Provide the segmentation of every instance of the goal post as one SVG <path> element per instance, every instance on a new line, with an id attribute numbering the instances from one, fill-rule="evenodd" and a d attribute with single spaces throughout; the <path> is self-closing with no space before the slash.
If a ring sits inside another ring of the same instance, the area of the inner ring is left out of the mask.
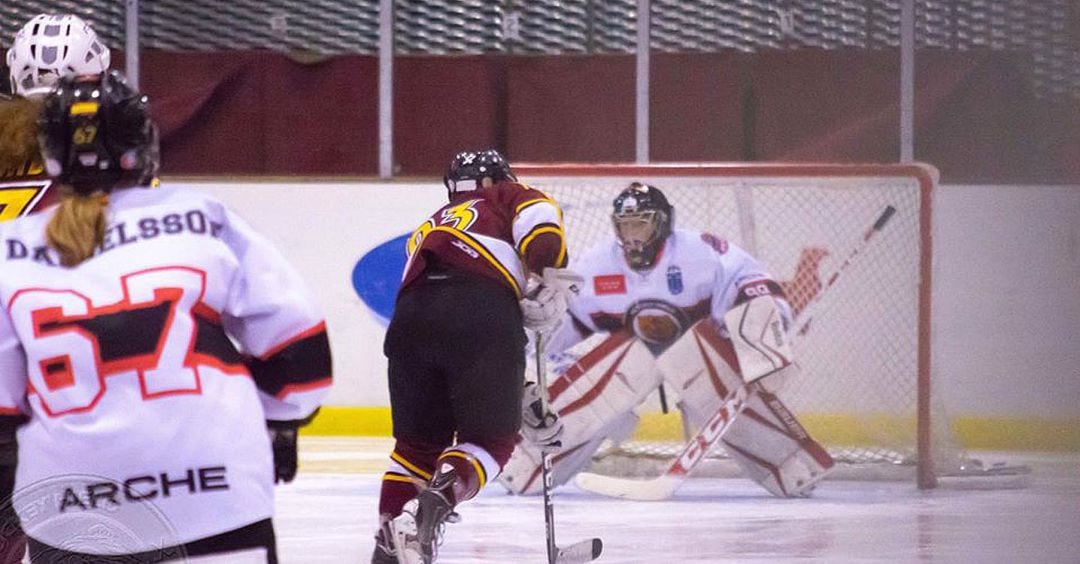
<path id="1" fill-rule="evenodd" d="M 521 181 L 549 193 L 563 208 L 570 260 L 612 235 L 610 215 L 613 198 L 632 181 L 647 182 L 662 190 L 674 207 L 674 227 L 700 230 L 741 246 L 762 261 L 784 288 L 796 312 L 796 355 L 802 371 L 779 394 L 805 425 L 843 463 L 863 468 L 903 467 L 913 470 L 919 488 L 935 488 L 937 476 L 949 473 L 964 458 L 930 376 L 932 197 L 938 178 L 937 170 L 926 164 L 795 164 L 788 163 L 618 164 L 523 164 L 512 166 Z M 897 210 L 870 242 L 860 246 L 888 205 Z M 682 435 L 681 429 L 666 438 L 675 445 Z M 643 417 L 646 426 L 661 418 Z M 656 429 L 643 429 L 644 434 L 657 435 Z"/>

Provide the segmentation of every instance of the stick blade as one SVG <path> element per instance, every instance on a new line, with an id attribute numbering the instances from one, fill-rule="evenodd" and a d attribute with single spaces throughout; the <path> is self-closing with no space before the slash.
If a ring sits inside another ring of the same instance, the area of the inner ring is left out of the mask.
<path id="1" fill-rule="evenodd" d="M 600 538 L 591 538 L 559 549 L 556 561 L 557 564 L 570 564 L 590 562 L 598 558 L 603 550 L 603 544 Z"/>
<path id="2" fill-rule="evenodd" d="M 642 501 L 659 501 L 669 499 L 681 484 L 682 480 L 671 475 L 665 474 L 653 479 L 643 480 L 627 479 L 586 472 L 579 474 L 574 481 L 581 489 L 610 497 Z"/>

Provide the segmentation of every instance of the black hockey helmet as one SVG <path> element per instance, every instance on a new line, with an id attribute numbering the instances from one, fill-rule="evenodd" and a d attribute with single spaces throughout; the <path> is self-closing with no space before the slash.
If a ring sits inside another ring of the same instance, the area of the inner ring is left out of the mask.
<path id="1" fill-rule="evenodd" d="M 483 187 L 483 180 L 488 177 L 493 183 L 504 180 L 517 181 L 508 163 L 499 152 L 493 149 L 488 149 L 479 152 L 467 151 L 458 153 L 451 162 L 444 177 L 444 184 L 448 190 L 448 196 L 452 198 L 455 193 L 474 190 Z"/>
<path id="2" fill-rule="evenodd" d="M 614 199 L 612 218 L 616 236 L 629 266 L 636 270 L 644 270 L 652 267 L 665 241 L 673 233 L 674 209 L 660 190 L 653 186 L 643 183 L 633 182 Z"/>
<path id="3" fill-rule="evenodd" d="M 159 166 L 159 149 L 157 129 L 150 117 L 147 97 L 135 91 L 119 71 L 112 70 L 104 73 L 63 77 L 46 99 L 39 120 L 39 140 L 47 174 L 59 182 L 71 186 L 76 193 L 88 195 L 98 191 L 109 192 L 120 188 L 151 185 Z"/>

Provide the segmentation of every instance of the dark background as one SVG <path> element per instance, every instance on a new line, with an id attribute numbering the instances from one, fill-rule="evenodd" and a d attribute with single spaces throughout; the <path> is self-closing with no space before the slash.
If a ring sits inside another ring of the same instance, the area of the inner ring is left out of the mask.
<path id="1" fill-rule="evenodd" d="M 707 54 L 654 54 L 651 60 L 651 161 L 695 161 L 896 162 L 899 158 L 899 51 L 851 49 Z M 178 175 L 372 176 L 378 169 L 377 57 L 366 55 L 341 55 L 306 64 L 282 53 L 259 51 L 184 53 L 147 50 L 141 53 L 141 84 L 152 99 L 163 130 L 164 173 Z M 447 57 L 415 55 L 394 58 L 394 137 L 395 175 L 439 175 L 449 158 L 461 149 L 495 146 L 517 162 L 633 162 L 635 142 L 635 60 L 633 55 L 514 56 L 497 54 Z M 915 158 L 938 166 L 946 183 L 1080 183 L 1080 100 L 1072 96 L 1045 97 L 1034 93 L 1023 63 L 1005 51 L 919 50 L 916 60 Z M 122 65 L 124 54 L 114 50 L 114 66 Z"/>

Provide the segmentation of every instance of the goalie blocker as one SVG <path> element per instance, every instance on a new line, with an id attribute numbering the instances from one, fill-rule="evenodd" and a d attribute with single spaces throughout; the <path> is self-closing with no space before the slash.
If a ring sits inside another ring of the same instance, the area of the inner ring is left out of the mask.
<path id="1" fill-rule="evenodd" d="M 638 421 L 633 411 L 662 381 L 680 397 L 677 404 L 693 434 L 709 421 L 732 391 L 746 384 L 750 389 L 744 410 L 732 421 L 721 443 L 746 475 L 777 497 L 806 497 L 835 464 L 822 446 L 812 439 L 774 392 L 795 368 L 781 317 L 771 297 L 763 296 L 738 305 L 725 317 L 733 338 L 728 338 L 711 318 L 699 321 L 655 360 L 640 341 L 628 334 L 596 335 L 567 351 L 573 363 L 563 374 L 554 379 L 550 389 L 553 403 L 566 427 L 565 448 L 553 461 L 555 484 L 562 484 L 586 467 L 605 437 L 617 441 L 627 438 Z M 512 493 L 539 494 L 540 454 L 524 444 L 519 444 L 500 480 Z"/>

